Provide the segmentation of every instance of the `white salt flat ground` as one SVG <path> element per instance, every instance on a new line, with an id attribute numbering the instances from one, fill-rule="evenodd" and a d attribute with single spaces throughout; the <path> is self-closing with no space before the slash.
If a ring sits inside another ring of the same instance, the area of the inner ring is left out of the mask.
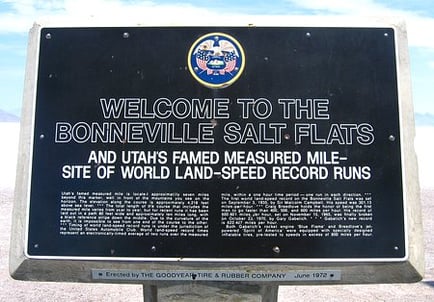
<path id="1" fill-rule="evenodd" d="M 19 136 L 19 123 L 0 123 L 0 189 L 8 188 L 12 188 L 14 186 L 15 176 L 15 169 L 17 157 L 18 144 Z"/>
<path id="2" fill-rule="evenodd" d="M 96 284 L 64 283 L 29 282 L 17 281 L 10 279 L 8 271 L 8 257 L 13 191 L 17 153 L 19 127 L 19 123 L 0 123 L 0 264 L 0 301 L 57 301 L 134 301 L 143 301 L 142 292 L 142 287 L 138 285 L 118 285 Z M 279 290 L 279 302 L 300 301 L 394 301 L 434 301 L 434 239 L 431 233 L 434 228 L 434 181 L 432 176 L 434 172 L 434 127 L 418 127 L 415 145 L 418 157 L 421 189 L 421 198 L 423 210 L 424 228 L 426 251 L 426 271 L 424 281 L 414 284 L 345 285 L 341 286 L 282 286 Z"/>
<path id="3" fill-rule="evenodd" d="M 434 180 L 433 176 L 434 172 L 434 127 L 417 127 L 416 130 L 415 147 L 418 158 L 419 175 L 419 179 L 421 188 L 434 188 Z"/>

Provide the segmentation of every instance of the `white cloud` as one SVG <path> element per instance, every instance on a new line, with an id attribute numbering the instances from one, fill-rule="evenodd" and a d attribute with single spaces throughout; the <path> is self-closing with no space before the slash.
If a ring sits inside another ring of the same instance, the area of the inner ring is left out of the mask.
<path id="1" fill-rule="evenodd" d="M 352 14 L 367 15 L 379 9 L 384 10 L 383 6 L 377 4 L 370 0 L 349 1 L 347 0 L 330 0 L 326 1 L 320 0 L 288 0 L 288 2 L 292 3 L 296 6 L 311 10 L 315 12 L 320 13 L 347 14 Z"/>
<path id="2" fill-rule="evenodd" d="M 320 0 L 287 0 L 295 6 L 310 10 L 317 14 L 348 15 L 370 17 L 396 17 L 405 20 L 407 27 L 409 45 L 416 47 L 425 47 L 434 49 L 434 18 L 430 18 L 422 15 L 419 13 L 392 8 L 383 4 L 381 4 L 373 0 L 361 0 L 357 1 L 339 0 L 330 0 L 326 1 Z"/>
<path id="3" fill-rule="evenodd" d="M 406 18 L 409 41 L 410 46 L 423 47 L 434 49 L 434 18 L 421 17 L 417 16 L 409 16 Z"/>
<path id="4" fill-rule="evenodd" d="M 0 13 L 0 33 L 26 33 L 35 21 L 56 24 L 68 24 L 77 26 L 90 24 L 111 26 L 124 25 L 166 24 L 170 25 L 189 24 L 193 25 L 199 23 L 212 25 L 227 24 L 242 20 L 248 20 L 259 21 L 263 24 L 271 23 L 275 24 L 280 21 L 284 22 L 288 20 L 288 16 L 263 15 L 258 16 L 218 14 L 206 8 L 197 7 L 187 4 L 170 4 L 162 5 L 152 1 L 90 0 L 65 0 L 61 1 L 53 0 L 2 0 L 13 8 L 10 12 Z M 305 13 L 318 16 L 328 15 L 386 17 L 398 17 L 405 20 L 407 24 L 409 42 L 410 46 L 423 47 L 434 49 L 434 18 L 430 18 L 414 12 L 402 10 L 390 7 L 372 0 L 351 1 L 345 0 L 287 0 L 297 9 L 303 9 Z"/>
<path id="5" fill-rule="evenodd" d="M 206 9 L 185 4 L 159 5 L 151 1 L 135 1 L 123 2 L 119 0 L 73 0 L 55 1 L 22 0 L 20 1 L 5 1 L 11 4 L 12 10 L 6 13 L 0 13 L 0 32 L 16 33 L 21 32 L 27 32 L 32 26 L 33 22 L 43 22 L 74 25 L 86 25 L 90 24 L 111 26 L 122 25 L 129 25 L 133 22 L 143 24 L 156 23 L 163 24 L 181 22 L 187 23 L 196 20 L 194 19 L 210 20 L 217 15 Z"/>

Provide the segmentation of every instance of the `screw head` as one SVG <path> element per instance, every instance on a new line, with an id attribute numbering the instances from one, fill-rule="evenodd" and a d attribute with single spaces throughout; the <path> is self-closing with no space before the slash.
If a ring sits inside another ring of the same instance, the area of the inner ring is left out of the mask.
<path id="1" fill-rule="evenodd" d="M 280 252 L 280 247 L 278 246 L 274 246 L 272 249 L 274 253 L 279 254 Z"/>

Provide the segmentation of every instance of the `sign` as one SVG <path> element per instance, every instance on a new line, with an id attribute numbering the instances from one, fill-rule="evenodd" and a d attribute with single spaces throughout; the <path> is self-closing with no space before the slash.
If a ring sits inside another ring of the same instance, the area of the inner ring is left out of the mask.
<path id="1" fill-rule="evenodd" d="M 283 27 L 249 28 L 237 27 L 219 28 L 195 27 L 138 28 L 43 28 L 40 32 L 36 93 L 26 254 L 31 258 L 68 258 L 152 260 L 262 261 L 375 260 L 398 261 L 407 258 L 402 175 L 400 113 L 398 95 L 395 33 L 392 28 L 287 28 Z"/>

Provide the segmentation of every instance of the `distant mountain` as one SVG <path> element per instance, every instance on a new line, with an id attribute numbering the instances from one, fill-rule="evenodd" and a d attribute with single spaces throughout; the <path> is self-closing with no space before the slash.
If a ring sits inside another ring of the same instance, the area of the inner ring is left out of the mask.
<path id="1" fill-rule="evenodd" d="M 19 122 L 20 120 L 21 119 L 17 116 L 13 114 L 0 109 L 0 122 Z"/>
<path id="2" fill-rule="evenodd" d="M 434 126 L 434 115 L 432 114 L 427 113 L 423 114 L 419 113 L 415 113 L 415 122 L 416 126 Z"/>

